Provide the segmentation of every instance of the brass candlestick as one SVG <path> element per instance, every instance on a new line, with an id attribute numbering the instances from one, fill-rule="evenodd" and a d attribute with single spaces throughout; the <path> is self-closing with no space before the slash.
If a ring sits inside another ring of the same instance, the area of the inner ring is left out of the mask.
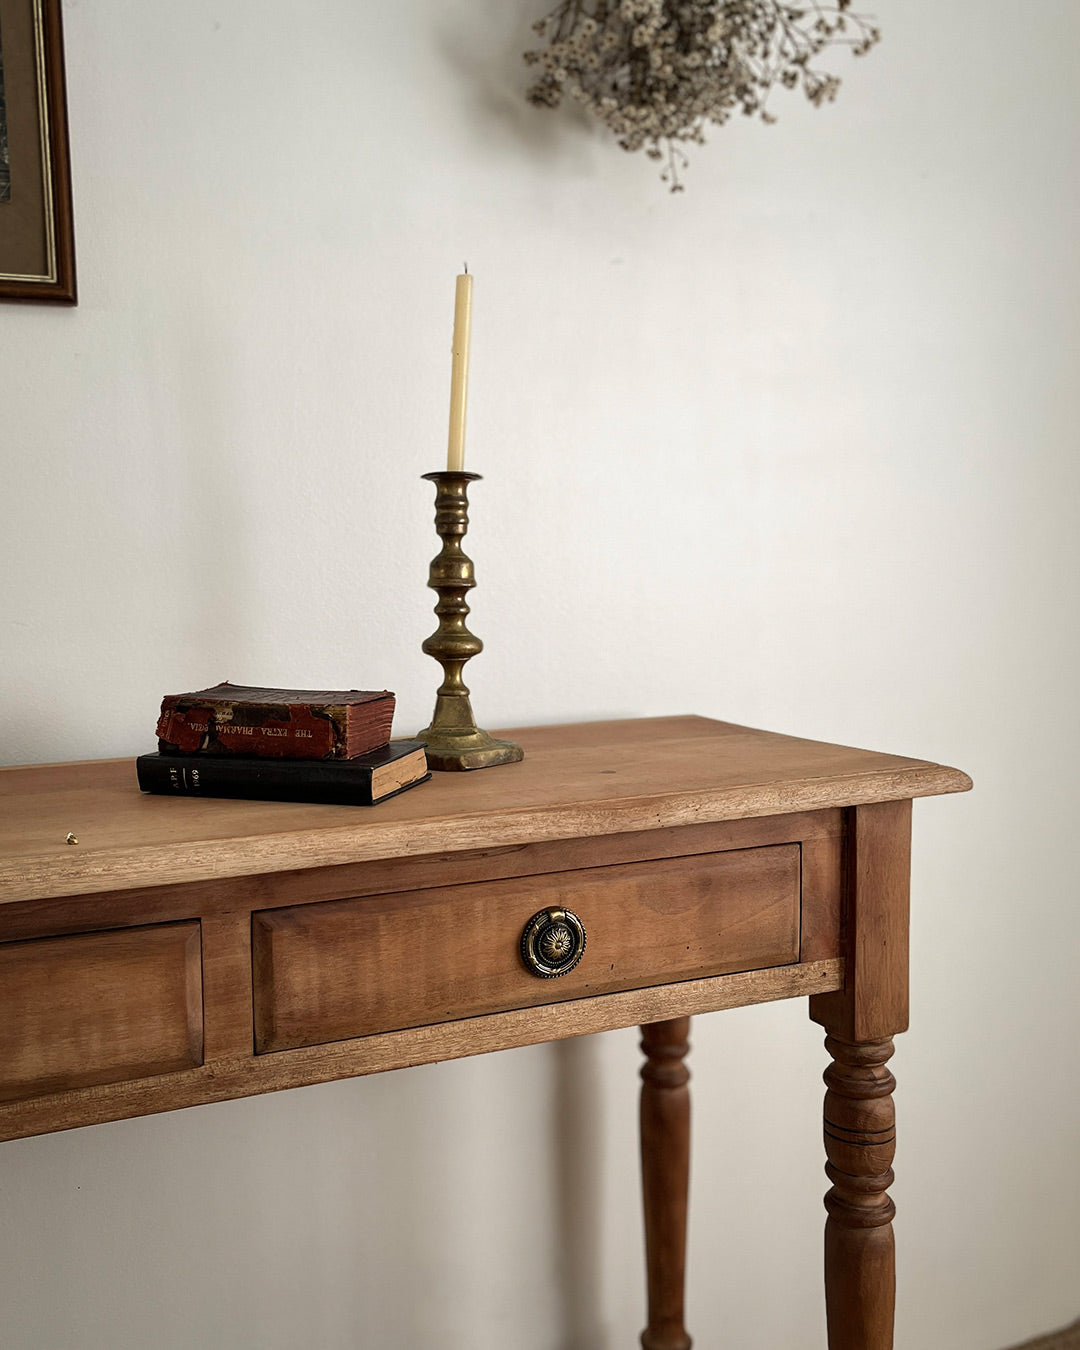
<path id="1" fill-rule="evenodd" d="M 423 475 L 424 479 L 436 483 L 435 526 L 443 547 L 430 566 L 428 585 L 440 595 L 434 612 L 439 618 L 438 630 L 422 643 L 422 650 L 440 662 L 444 672 L 431 724 L 416 737 L 425 743 L 429 767 L 434 770 L 469 770 L 516 762 L 525 758 L 520 745 L 495 739 L 477 727 L 462 674 L 464 663 L 483 649 L 483 643 L 469 631 L 464 622 L 470 610 L 465 598 L 468 591 L 476 585 L 473 563 L 462 550 L 461 541 L 468 528 L 468 484 L 481 476 L 463 471 L 443 471 Z"/>

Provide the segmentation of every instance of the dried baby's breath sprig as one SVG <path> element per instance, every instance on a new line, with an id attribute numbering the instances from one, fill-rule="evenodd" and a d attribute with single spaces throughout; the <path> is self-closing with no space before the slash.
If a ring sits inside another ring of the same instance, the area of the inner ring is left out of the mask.
<path id="1" fill-rule="evenodd" d="M 524 61 L 538 70 L 526 96 L 538 107 L 557 107 L 567 94 L 601 119 L 627 151 L 643 149 L 649 157 L 665 162 L 660 176 L 674 192 L 683 190 L 678 173 L 688 162 L 680 142 L 703 143 L 706 123 L 724 124 L 734 112 L 776 121 L 766 102 L 773 87 L 800 88 L 815 107 L 834 99 L 841 80 L 816 68 L 814 61 L 828 46 L 848 46 L 856 56 L 866 54 L 881 36 L 872 21 L 851 11 L 850 0 L 805 0 L 800 6 L 775 0 L 564 0 L 532 26 L 546 45 L 525 53 Z"/>

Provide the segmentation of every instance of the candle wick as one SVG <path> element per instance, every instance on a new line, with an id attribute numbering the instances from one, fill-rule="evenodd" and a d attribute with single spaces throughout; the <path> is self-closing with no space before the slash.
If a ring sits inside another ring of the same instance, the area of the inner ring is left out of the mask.
<path id="1" fill-rule="evenodd" d="M 467 275 L 468 269 L 467 262 L 465 262 L 464 265 L 464 271 Z"/>

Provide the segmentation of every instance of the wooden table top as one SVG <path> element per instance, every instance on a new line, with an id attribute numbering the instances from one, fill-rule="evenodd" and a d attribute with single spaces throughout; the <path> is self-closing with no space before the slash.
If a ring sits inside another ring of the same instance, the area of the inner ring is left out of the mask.
<path id="1" fill-rule="evenodd" d="M 372 808 L 147 795 L 139 791 L 131 758 L 0 769 L 0 903 L 463 850 L 711 822 L 962 791 L 972 786 L 966 774 L 934 763 L 791 737 L 693 716 L 681 716 L 514 729 L 497 733 L 524 745 L 524 762 L 481 771 L 436 774 L 429 782 Z M 80 842 L 65 843 L 69 830 Z"/>

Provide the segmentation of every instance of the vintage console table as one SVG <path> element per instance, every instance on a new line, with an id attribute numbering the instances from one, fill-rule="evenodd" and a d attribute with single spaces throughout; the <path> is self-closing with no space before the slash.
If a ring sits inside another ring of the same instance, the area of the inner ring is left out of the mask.
<path id="1" fill-rule="evenodd" d="M 893 1297 L 891 1036 L 907 1027 L 907 933 L 911 798 L 968 789 L 966 775 L 932 763 L 818 743 L 687 716 L 508 732 L 527 750 L 524 763 L 471 774 L 446 774 L 374 809 L 142 796 L 130 760 L 0 770 L 0 1140 L 632 1025 L 643 1026 L 641 1128 L 648 1278 L 647 1350 L 688 1348 L 682 1313 L 689 1142 L 687 1035 L 690 1015 L 782 998 L 810 996 L 810 1015 L 827 1030 L 825 1277 L 830 1350 L 885 1350 L 892 1345 Z"/>

